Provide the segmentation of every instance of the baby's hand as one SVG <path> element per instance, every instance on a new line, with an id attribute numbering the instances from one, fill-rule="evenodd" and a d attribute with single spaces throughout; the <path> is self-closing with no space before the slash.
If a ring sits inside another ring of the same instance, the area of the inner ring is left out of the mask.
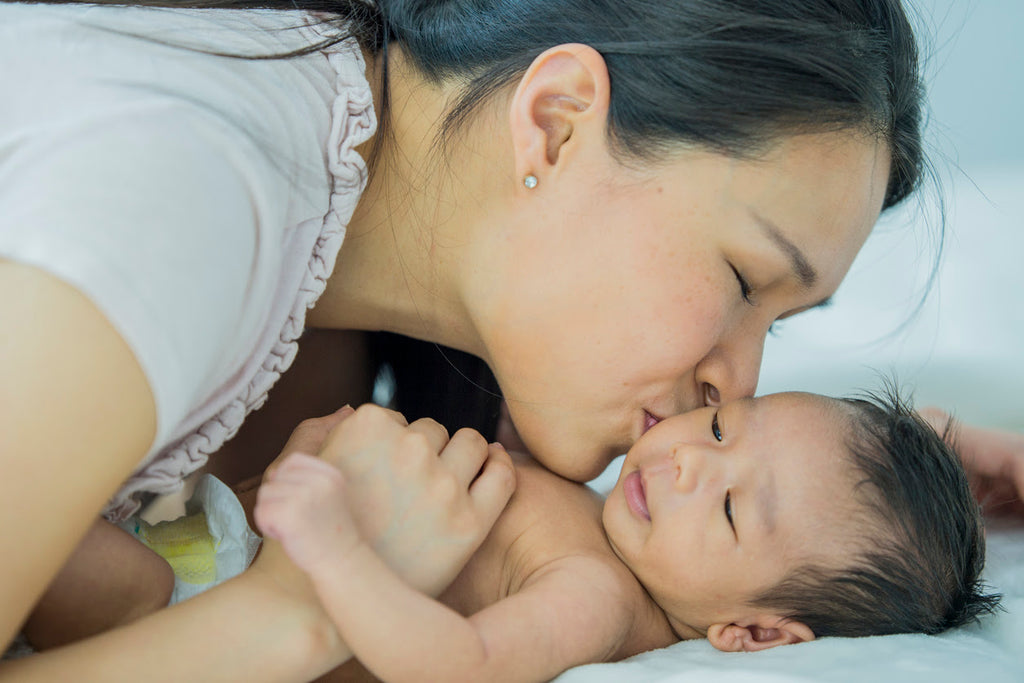
<path id="1" fill-rule="evenodd" d="M 292 453 L 280 462 L 266 477 L 258 492 L 254 515 L 257 525 L 265 536 L 279 541 L 292 561 L 305 572 L 314 574 L 319 566 L 337 566 L 337 559 L 353 552 L 362 541 L 345 501 L 346 483 L 341 472 L 330 464 L 316 457 L 300 453 Z"/>
<path id="2" fill-rule="evenodd" d="M 464 428 L 450 438 L 444 427 L 426 418 L 408 424 L 399 413 L 366 404 L 332 430 L 318 455 L 341 470 L 347 485 L 346 500 L 363 538 L 396 572 L 417 589 L 436 597 L 455 577 L 483 541 L 506 504 L 516 484 L 510 457 L 499 445 L 488 444 L 478 432 Z"/>

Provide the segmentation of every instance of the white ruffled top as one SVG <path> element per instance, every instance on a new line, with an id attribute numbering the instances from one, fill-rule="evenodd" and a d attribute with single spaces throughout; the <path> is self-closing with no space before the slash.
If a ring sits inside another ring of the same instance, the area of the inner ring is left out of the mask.
<path id="1" fill-rule="evenodd" d="M 293 361 L 298 349 L 298 339 L 303 332 L 306 313 L 324 291 L 346 232 L 346 227 L 367 180 L 367 165 L 354 148 L 371 136 L 376 126 L 372 98 L 364 75 L 366 66 L 354 39 L 325 49 L 322 54 L 334 70 L 336 95 L 331 107 L 332 121 L 328 143 L 325 151 L 332 184 L 329 211 L 319 220 L 320 232 L 306 263 L 301 285 L 295 294 L 290 311 L 279 332 L 276 340 L 242 391 L 199 427 L 164 450 L 133 475 L 108 505 L 105 515 L 112 519 L 124 519 L 139 507 L 133 496 L 136 492 L 169 493 L 179 490 L 182 479 L 204 465 L 208 457 L 237 432 L 247 414 L 263 405 L 270 389 Z"/>
<path id="2" fill-rule="evenodd" d="M 276 54 L 324 40 L 314 17 L 298 12 L 19 5 L 1 4 L 0 15 L 0 88 L 7 102 L 0 114 L 0 256 L 36 265 L 75 285 L 105 313 L 131 347 L 149 380 L 158 410 L 157 438 L 150 453 L 106 507 L 104 515 L 118 521 L 138 510 L 140 493 L 170 494 L 240 427 L 246 415 L 263 404 L 271 387 L 294 360 L 307 311 L 325 289 L 354 209 L 367 180 L 367 166 L 355 148 L 374 134 L 376 119 L 362 55 L 354 39 L 306 56 L 279 60 L 232 59 L 209 54 L 210 49 L 239 54 Z"/>

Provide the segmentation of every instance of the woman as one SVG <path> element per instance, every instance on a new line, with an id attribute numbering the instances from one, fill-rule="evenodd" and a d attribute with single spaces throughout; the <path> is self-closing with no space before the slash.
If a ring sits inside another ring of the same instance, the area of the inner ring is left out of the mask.
<path id="1" fill-rule="evenodd" d="M 0 150 L 0 329 L 18 331 L 4 340 L 4 379 L 0 385 L 5 545 L 26 548 L 0 570 L 2 636 L 7 640 L 100 510 L 113 520 L 131 513 L 145 494 L 172 490 L 231 435 L 292 360 L 302 328 L 394 331 L 473 353 L 493 369 L 521 437 L 543 465 L 569 478 L 589 478 L 662 417 L 753 393 L 765 334 L 774 321 L 828 301 L 882 210 L 907 197 L 920 178 L 920 89 L 913 36 L 898 1 L 844 3 L 634 2 L 472 2 L 307 3 L 323 13 L 0 5 L 4 137 Z M 71 676 L 273 680 L 310 678 L 346 656 L 310 596 L 280 586 L 292 569 L 272 545 L 248 573 L 192 600 L 101 637 L 0 668 L 0 674 L 52 680 Z M 470 501 L 480 526 L 448 562 L 456 567 L 508 497 L 499 457 L 490 496 Z M 299 431 L 285 450 L 316 449 L 330 422 Z M 225 637 L 213 643 L 195 631 L 199 624 Z"/>

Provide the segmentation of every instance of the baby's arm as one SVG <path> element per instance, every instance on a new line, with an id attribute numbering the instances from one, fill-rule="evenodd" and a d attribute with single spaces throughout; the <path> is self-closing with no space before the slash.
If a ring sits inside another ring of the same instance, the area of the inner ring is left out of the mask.
<path id="1" fill-rule="evenodd" d="M 37 650 L 52 648 L 85 638 L 128 623 L 167 605 L 174 587 L 174 574 L 166 561 L 129 534 L 105 520 L 97 520 L 35 606 L 22 629 L 26 637 Z"/>
<path id="2" fill-rule="evenodd" d="M 265 533 L 280 540 L 293 560 L 308 572 L 325 609 L 344 640 L 363 664 L 379 678 L 395 683 L 422 680 L 426 671 L 434 681 L 544 681 L 575 665 L 611 659 L 621 649 L 631 626 L 629 605 L 618 574 L 594 558 L 566 557 L 532 576 L 516 594 L 466 618 L 415 589 L 398 577 L 362 538 L 345 501 L 346 481 L 340 472 L 321 460 L 306 456 L 294 456 L 283 462 L 261 489 L 256 518 Z"/>

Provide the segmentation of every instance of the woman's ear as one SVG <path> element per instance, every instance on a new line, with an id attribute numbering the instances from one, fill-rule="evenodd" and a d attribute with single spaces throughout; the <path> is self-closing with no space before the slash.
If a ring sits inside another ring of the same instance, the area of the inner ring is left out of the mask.
<path id="1" fill-rule="evenodd" d="M 588 143 L 596 133 L 604 145 L 610 90 L 609 76 L 603 57 L 590 46 L 579 44 L 565 44 L 548 49 L 536 58 L 521 79 L 512 99 L 510 114 L 510 124 L 517 178 L 522 178 L 529 174 L 537 176 L 542 182 L 564 157 L 568 144 Z"/>
<path id="2" fill-rule="evenodd" d="M 733 623 L 712 625 L 707 632 L 708 639 L 715 648 L 728 652 L 736 652 L 743 651 L 750 652 L 763 650 L 782 645 L 813 641 L 815 637 L 813 631 L 803 623 L 768 615 L 762 615 L 742 624 Z"/>

